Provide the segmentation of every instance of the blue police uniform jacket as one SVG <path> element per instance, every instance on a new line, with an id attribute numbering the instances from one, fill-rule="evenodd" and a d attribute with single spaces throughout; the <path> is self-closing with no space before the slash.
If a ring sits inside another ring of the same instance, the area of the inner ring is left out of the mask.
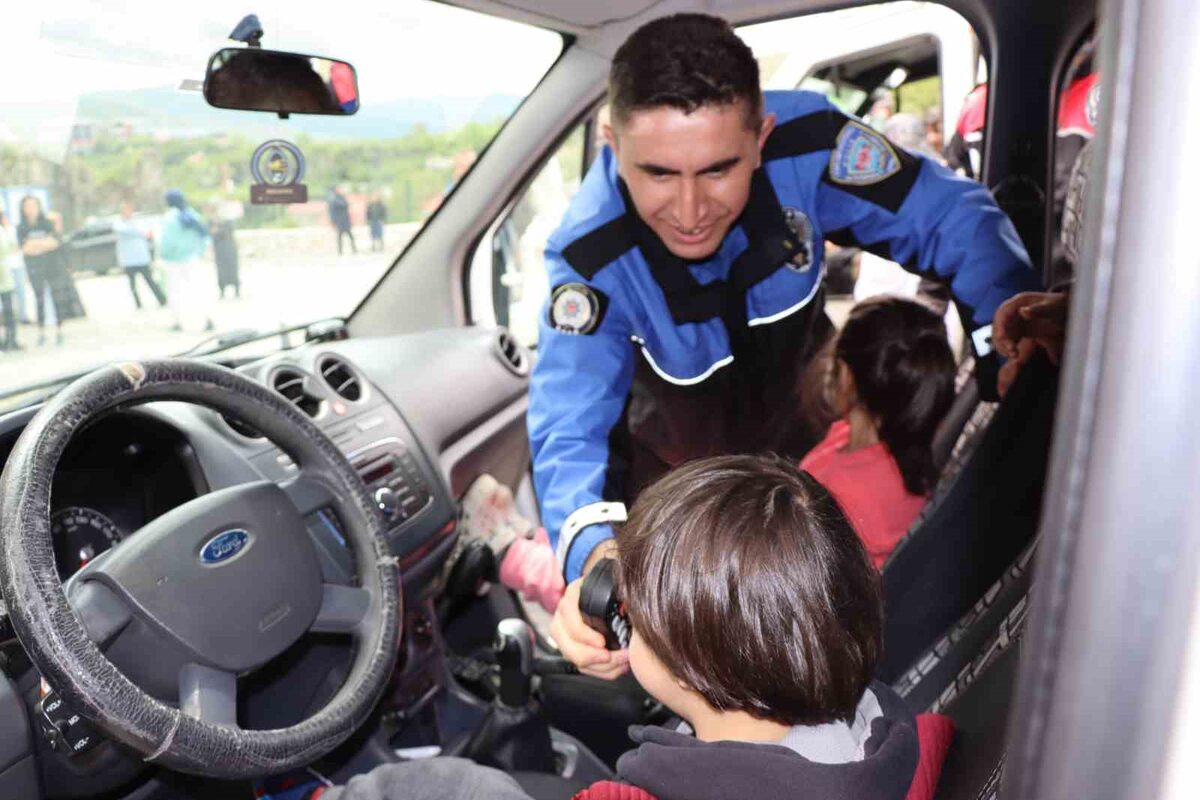
<path id="1" fill-rule="evenodd" d="M 723 453 L 772 450 L 800 457 L 822 432 L 805 430 L 798 409 L 804 367 L 833 331 L 822 306 L 823 242 L 859 247 L 949 284 L 964 320 L 973 328 L 985 327 L 1005 298 L 1041 286 L 1016 231 L 984 187 L 898 147 L 815 92 L 765 92 L 765 110 L 776 114 L 776 126 L 763 147 L 761 167 L 754 172 L 747 207 L 708 261 L 688 262 L 673 255 L 636 213 L 608 147 L 597 158 L 547 247 L 545 260 L 552 293 L 540 321 L 538 359 L 531 382 L 528 419 L 536 489 L 546 527 L 568 581 L 578 577 L 588 555 L 625 517 L 625 506 L 648 481 L 687 459 Z"/>

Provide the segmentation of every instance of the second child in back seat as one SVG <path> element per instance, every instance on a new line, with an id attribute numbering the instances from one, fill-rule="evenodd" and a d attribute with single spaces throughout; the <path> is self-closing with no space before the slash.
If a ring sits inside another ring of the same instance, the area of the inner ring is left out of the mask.
<path id="1" fill-rule="evenodd" d="M 833 424 L 824 440 L 805 456 L 800 465 L 828 489 L 841 506 L 862 539 L 876 569 L 881 567 L 922 509 L 937 477 L 931 447 L 935 430 L 953 402 L 955 365 L 941 318 L 919 303 L 892 296 L 870 299 L 854 307 L 836 342 L 834 371 L 835 407 L 841 419 Z"/>
<path id="2" fill-rule="evenodd" d="M 639 746 L 616 763 L 622 787 L 606 782 L 589 787 L 576 800 L 646 796 L 674 800 L 789 799 L 798 798 L 897 800 L 906 797 L 919 757 L 913 714 L 889 687 L 871 680 L 881 646 L 882 608 L 879 581 L 851 527 L 827 491 L 792 464 L 776 456 L 725 456 L 696 461 L 675 470 L 639 495 L 626 524 L 617 531 L 616 581 L 631 621 L 630 665 L 641 686 L 687 722 L 687 727 L 632 727 L 629 734 Z"/>

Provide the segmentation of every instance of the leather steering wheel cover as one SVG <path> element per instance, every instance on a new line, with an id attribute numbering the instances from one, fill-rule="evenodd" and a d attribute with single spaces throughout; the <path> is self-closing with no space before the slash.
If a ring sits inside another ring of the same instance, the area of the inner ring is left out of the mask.
<path id="1" fill-rule="evenodd" d="M 69 705 L 106 735 L 159 764 L 184 772 L 227 778 L 262 776 L 306 765 L 341 743 L 365 721 L 387 685 L 397 658 L 400 610 L 399 573 L 385 536 L 383 520 L 348 460 L 308 418 L 272 391 L 224 367 L 196 361 L 169 359 L 127 363 L 101 368 L 62 390 L 40 410 L 19 438 L 0 479 L 0 585 L 14 629 L 33 662 Z M 256 731 L 210 725 L 150 696 L 125 677 L 89 639 L 65 596 L 56 568 L 50 533 L 50 491 L 57 463 L 74 435 L 97 415 L 114 408 L 162 400 L 182 400 L 236 415 L 262 432 L 292 457 L 305 475 L 330 487 L 357 565 L 360 586 L 371 595 L 371 610 L 358 640 L 348 677 L 333 698 L 313 716 L 287 729 Z"/>

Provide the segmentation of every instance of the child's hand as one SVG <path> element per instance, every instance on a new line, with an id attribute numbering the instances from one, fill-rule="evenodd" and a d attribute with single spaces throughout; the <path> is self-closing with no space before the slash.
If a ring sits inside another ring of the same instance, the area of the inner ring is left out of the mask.
<path id="1" fill-rule="evenodd" d="M 610 651 L 606 649 L 604 636 L 586 624 L 579 609 L 580 588 L 583 581 L 581 577 L 568 584 L 564 594 L 556 609 L 550 632 L 563 656 L 577 667 L 581 673 L 606 680 L 613 680 L 626 672 L 629 668 L 628 650 Z"/>

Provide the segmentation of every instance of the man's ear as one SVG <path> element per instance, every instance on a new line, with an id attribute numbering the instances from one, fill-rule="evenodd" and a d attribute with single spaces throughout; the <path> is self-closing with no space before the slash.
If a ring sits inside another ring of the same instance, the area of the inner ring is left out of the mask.
<path id="1" fill-rule="evenodd" d="M 760 155 L 760 161 L 759 165 L 761 166 L 761 152 L 768 138 L 774 129 L 776 121 L 776 114 L 767 112 L 764 116 L 759 129 L 757 140 L 758 147 Z"/>
<path id="2" fill-rule="evenodd" d="M 609 123 L 604 123 L 601 128 L 602 136 L 606 144 L 613 150 L 615 155 L 618 151 L 617 138 L 613 126 Z"/>

